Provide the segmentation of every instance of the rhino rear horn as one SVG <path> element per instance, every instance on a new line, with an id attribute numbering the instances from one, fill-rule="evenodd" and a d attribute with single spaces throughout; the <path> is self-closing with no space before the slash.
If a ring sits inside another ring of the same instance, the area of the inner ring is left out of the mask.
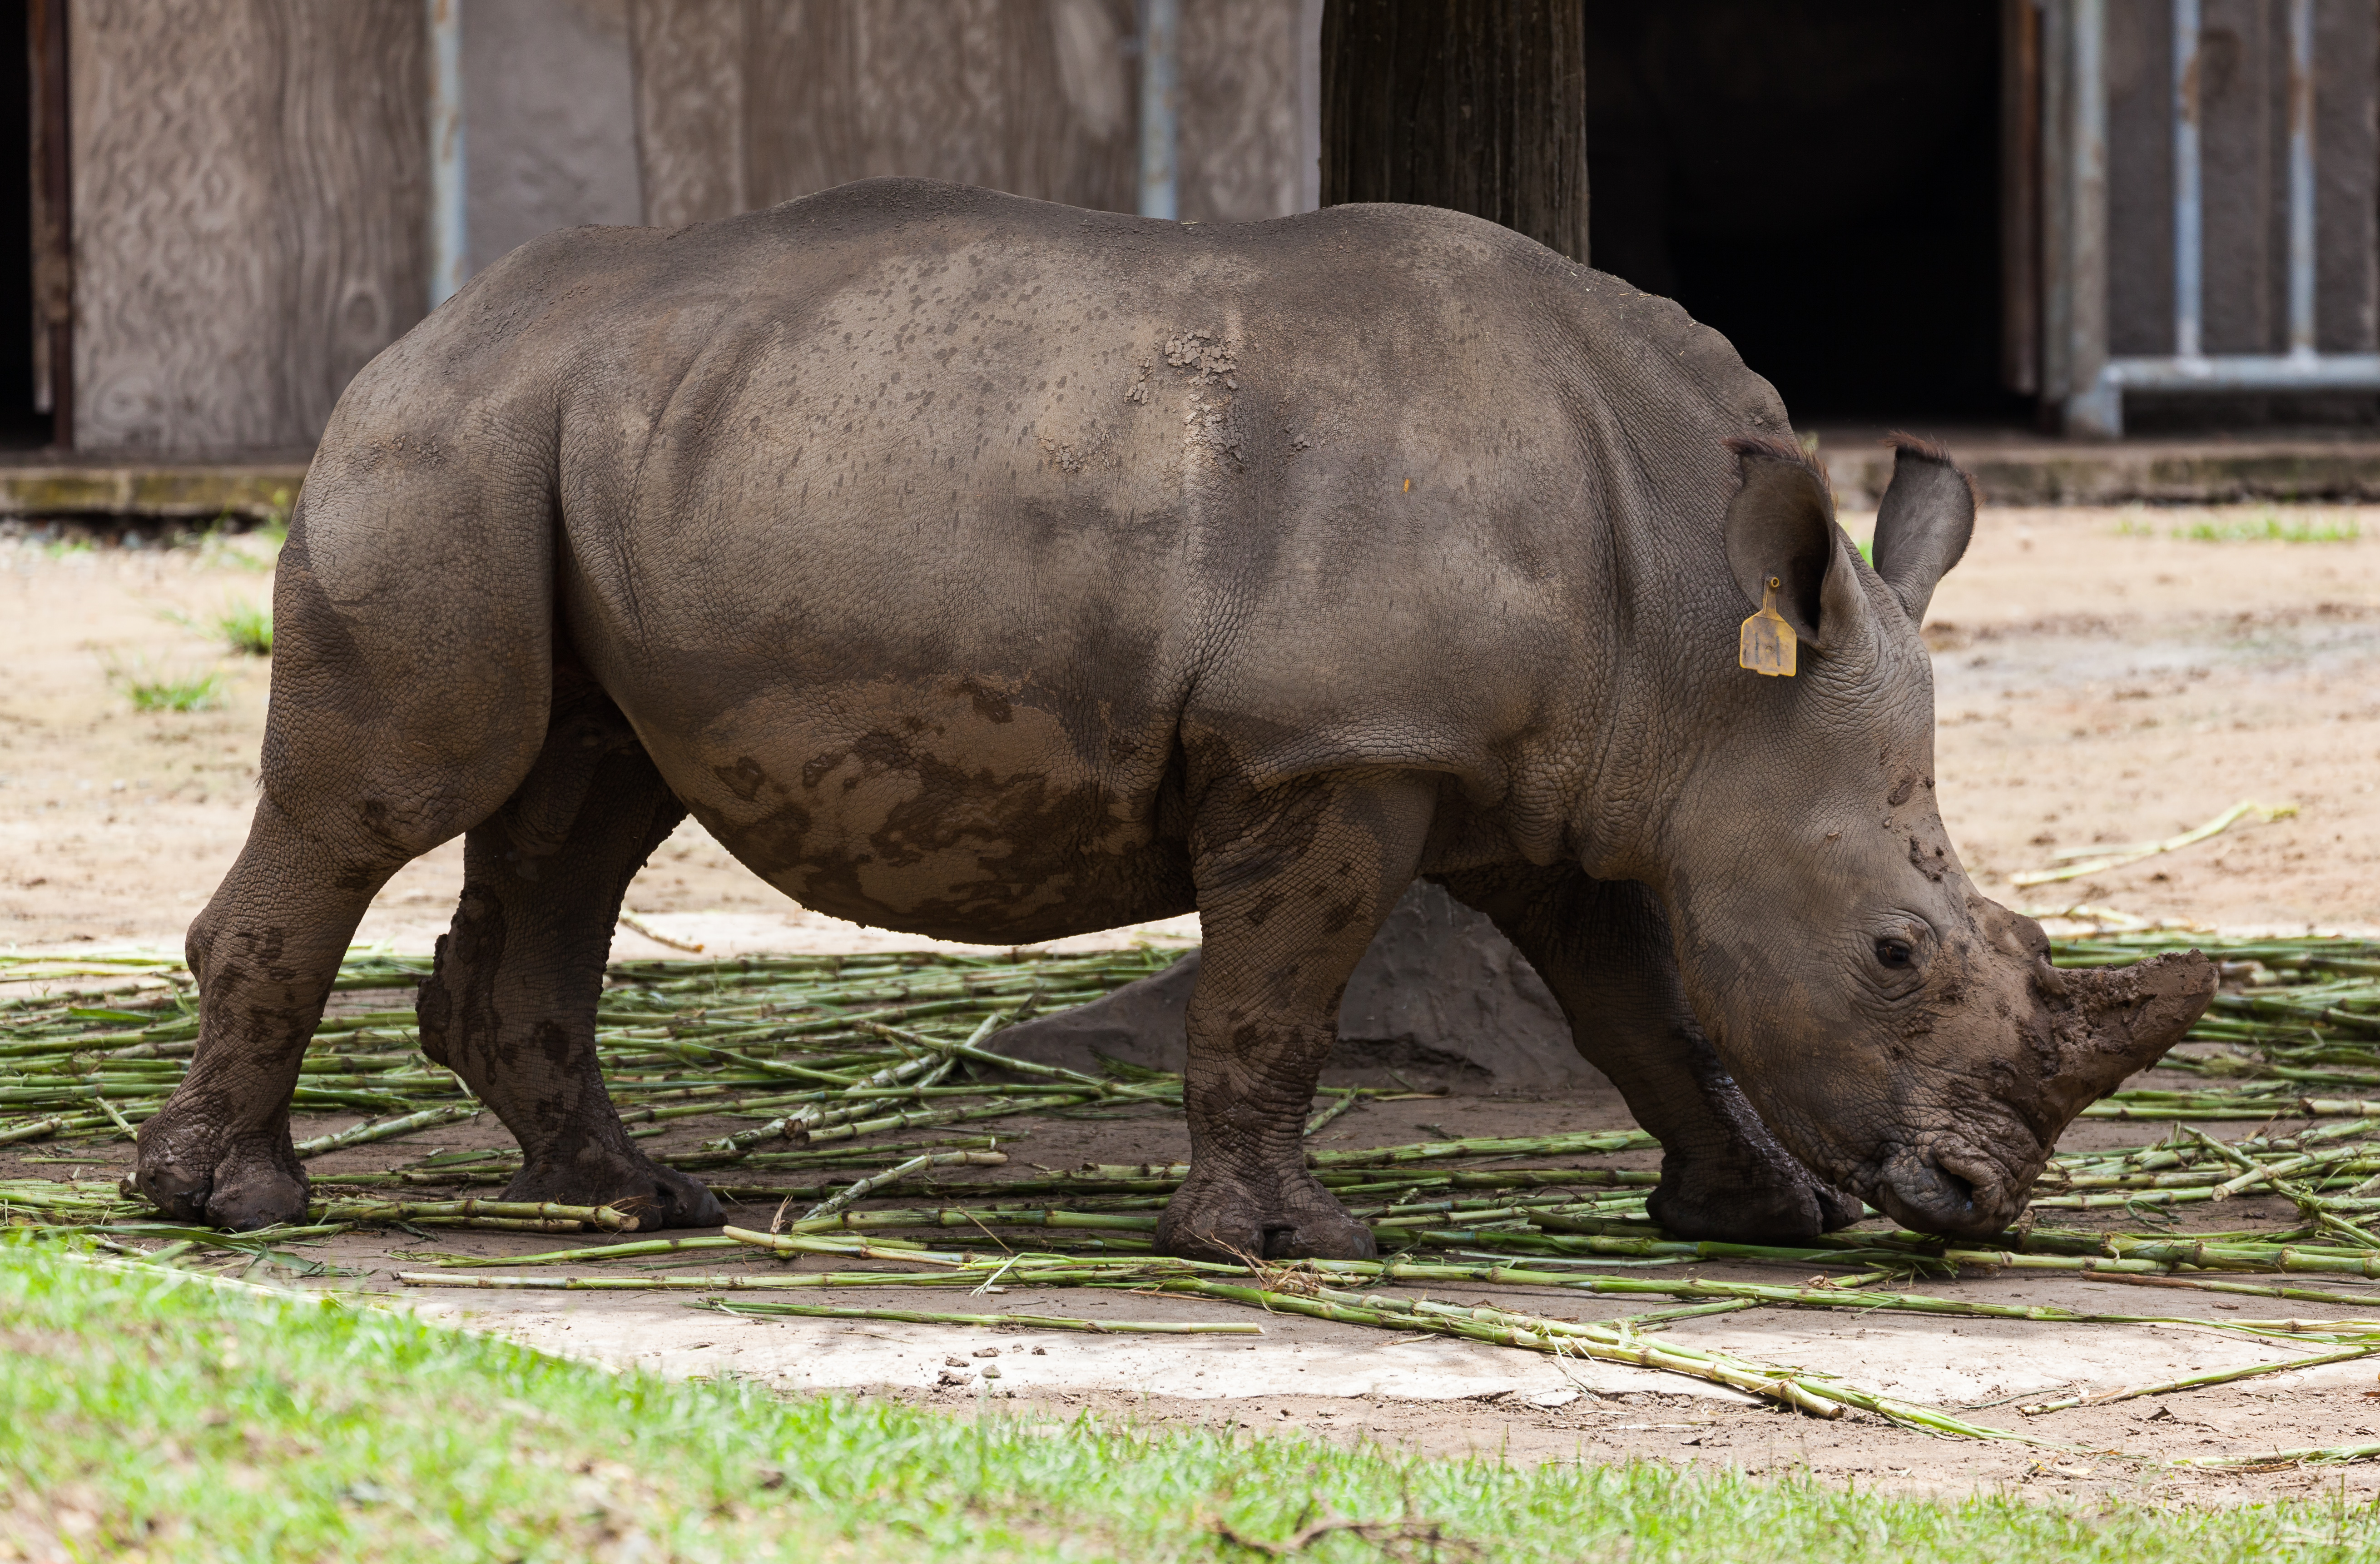
<path id="1" fill-rule="evenodd" d="M 2216 965 L 2198 951 L 2164 954 L 2131 966 L 2064 973 L 2065 989 L 2074 1005 L 2061 1037 L 2061 1071 L 2084 1103 L 2113 1090 L 2131 1074 L 2155 1064 L 2206 1011 L 2217 988 Z"/>
<path id="2" fill-rule="evenodd" d="M 1872 546 L 1875 568 L 1903 606 L 1912 624 L 1922 623 L 1937 584 L 1961 558 L 1972 536 L 1977 503 L 1972 478 L 1954 464 L 1942 446 L 1898 432 L 1888 438 L 1896 450 L 1894 473 L 1880 502 Z"/>

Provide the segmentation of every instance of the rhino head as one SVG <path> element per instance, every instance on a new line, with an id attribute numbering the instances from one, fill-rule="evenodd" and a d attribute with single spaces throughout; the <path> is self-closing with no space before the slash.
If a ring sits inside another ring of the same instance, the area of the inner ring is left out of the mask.
<path id="1" fill-rule="evenodd" d="M 1649 881 L 1665 901 L 1691 1002 L 1718 1053 L 1769 1127 L 1808 1167 L 1914 1229 L 1956 1236 L 1995 1233 L 2017 1215 L 2062 1130 L 2084 1106 L 2161 1057 L 2204 1011 L 2216 987 L 2213 964 L 2195 951 L 2109 971 L 2057 970 L 2039 924 L 1979 894 L 1950 845 L 1936 803 L 1931 666 L 1917 629 L 1938 578 L 1963 554 L 1975 514 L 1971 484 L 1938 449 L 1904 440 L 1878 515 L 1871 569 L 1837 525 L 1823 473 L 1783 442 L 1734 441 L 1743 480 L 1727 515 L 1727 565 L 1752 606 L 1769 594 L 1800 639 L 1799 671 L 1783 678 L 1727 667 L 1710 692 L 1675 813 Z M 1734 640 L 1709 649 L 1733 662 Z"/>

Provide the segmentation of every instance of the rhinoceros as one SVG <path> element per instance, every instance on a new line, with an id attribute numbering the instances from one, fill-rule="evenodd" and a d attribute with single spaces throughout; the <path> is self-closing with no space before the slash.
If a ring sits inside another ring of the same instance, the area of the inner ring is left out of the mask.
<path id="1" fill-rule="evenodd" d="M 923 936 L 1013 945 L 1197 911 L 1205 952 L 1186 1024 L 1190 1172 L 1163 1214 L 1156 1243 L 1176 1255 L 1363 1256 L 1373 1239 L 1305 1169 L 1300 1137 L 1343 983 L 1400 893 L 1420 876 L 1493 918 L 1559 997 L 1581 1048 L 1666 1149 L 1654 1213 L 1677 1233 L 1783 1238 L 1844 1224 L 1865 1199 L 1918 1230 L 1979 1235 L 2007 1223 L 2071 1116 L 2175 1042 L 2209 1000 L 2215 975 L 2196 952 L 2108 973 L 2056 970 L 2038 925 L 1979 895 L 1951 848 L 1935 796 L 1930 672 L 1918 622 L 1972 528 L 1971 487 L 1937 449 L 1904 442 L 1864 563 L 1772 388 L 1681 309 L 1483 221 L 1437 209 L 1358 204 L 1262 223 L 1176 224 L 914 180 L 875 180 L 682 230 L 580 228 L 530 243 L 491 268 L 358 374 L 329 419 L 282 552 L 261 794 L 243 852 L 188 935 L 202 1029 L 185 1084 L 140 1134 L 135 1186 L 175 1218 L 243 1228 L 299 1218 L 309 1187 L 287 1126 L 301 1055 L 360 914 L 401 865 L 462 833 L 466 884 L 419 1001 L 422 1047 L 497 1111 L 525 1156 L 505 1197 L 628 1207 L 650 1228 L 720 1221 L 710 1192 L 635 1147 L 599 1079 L 592 1014 L 624 888 L 686 813 L 790 898 L 834 916 Z M 1765 600 L 1799 647 L 1790 676 L 1744 667 L 1738 626 Z"/>

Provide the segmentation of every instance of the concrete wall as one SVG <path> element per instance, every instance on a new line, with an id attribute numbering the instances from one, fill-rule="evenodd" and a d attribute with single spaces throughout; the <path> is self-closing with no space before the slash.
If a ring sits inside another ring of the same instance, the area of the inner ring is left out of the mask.
<path id="1" fill-rule="evenodd" d="M 1182 217 L 1196 221 L 1245 221 L 1310 210 L 1318 204 L 1320 0 L 1184 0 L 1181 29 L 1178 203 Z"/>
<path id="2" fill-rule="evenodd" d="M 1134 98 L 1121 43 L 1133 31 L 1132 0 L 638 0 L 632 8 L 640 149 L 649 220 L 663 225 L 717 218 L 781 202 L 855 179 L 899 173 L 941 178 L 1078 206 L 1116 210 L 1131 205 L 1136 175 Z"/>

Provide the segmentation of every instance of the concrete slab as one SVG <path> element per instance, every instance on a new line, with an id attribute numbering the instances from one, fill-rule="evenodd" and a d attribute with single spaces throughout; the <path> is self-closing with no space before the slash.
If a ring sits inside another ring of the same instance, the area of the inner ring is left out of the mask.
<path id="1" fill-rule="evenodd" d="M 1750 1406 L 1755 1399 L 1721 1388 L 1627 1365 L 1557 1360 L 1487 1344 L 1378 1331 L 1181 1299 L 1101 1296 L 1064 1291 L 1008 1291 L 998 1296 L 837 1290 L 837 1305 L 1144 1320 L 1261 1324 L 1263 1336 L 1102 1336 L 1051 1328 L 994 1329 L 884 1321 L 744 1317 L 689 1308 L 685 1294 L 415 1292 L 408 1299 L 415 1310 L 539 1348 L 671 1375 L 738 1374 L 789 1389 L 890 1389 L 981 1385 L 991 1395 L 1123 1393 L 1201 1400 L 1247 1399 L 1273 1395 L 1433 1402 L 1512 1397 L 1556 1407 L 1587 1391 L 1688 1393 Z M 824 1292 L 739 1295 L 824 1303 Z"/>
<path id="2" fill-rule="evenodd" d="M 2144 438 L 2108 442 L 2049 439 L 2009 430 L 1937 429 L 1919 422 L 1912 431 L 1940 439 L 1976 480 L 1985 504 L 1998 505 L 2104 505 L 2135 502 L 2208 504 L 2252 500 L 2335 501 L 2380 499 L 2380 443 L 2362 430 L 2342 430 L 2338 437 Z M 1893 458 L 1879 428 L 1818 430 L 1818 452 L 1845 510 L 1873 509 L 1889 479 Z"/>
<path id="3" fill-rule="evenodd" d="M 308 457 L 257 464 L 128 464 L 73 460 L 44 453 L 38 460 L 0 460 L 0 516 L 43 517 L 133 516 L 169 519 L 209 519 L 227 514 L 261 520 L 285 515 L 302 484 Z"/>
<path id="4" fill-rule="evenodd" d="M 1608 1399 L 1644 1391 L 1745 1406 L 1759 1403 L 1719 1384 L 1621 1364 L 1552 1358 L 1520 1350 L 1273 1315 L 1209 1301 L 1070 1290 L 999 1289 L 988 1296 L 918 1288 L 714 1294 L 846 1306 L 1122 1320 L 1261 1324 L 1262 1337 L 1106 1336 L 1062 1330 L 783 1317 L 743 1318 L 688 1307 L 700 1293 L 438 1291 L 408 1289 L 410 1307 L 540 1348 L 676 1375 L 734 1373 L 788 1388 L 866 1390 L 976 1385 L 987 1362 L 999 1364 L 990 1393 L 1120 1393 L 1186 1399 L 1258 1399 L 1272 1395 L 1432 1402 L 1511 1397 L 1550 1408 L 1582 1393 Z M 2189 1325 L 2079 1324 L 1838 1311 L 1767 1309 L 1675 1323 L 1658 1340 L 1775 1365 L 1823 1370 L 1876 1393 L 1939 1407 L 1975 1406 L 2074 1389 L 2102 1391 L 2313 1355 L 2327 1349 Z M 2209 1298 L 2070 1281 L 2051 1286 L 1981 1277 L 1922 1284 L 1926 1294 L 1986 1303 L 2051 1303 L 2091 1312 L 2220 1317 Z M 1608 1318 L 1663 1305 L 1545 1290 L 1456 1286 L 1435 1293 L 1562 1318 Z M 2374 1364 L 2350 1361 L 2255 1381 L 2266 1392 L 2374 1384 Z M 2338 1306 L 2240 1301 L 2240 1318 L 2350 1317 Z M 1775 1272 L 1694 1267 L 1694 1275 L 1779 1283 Z"/>

